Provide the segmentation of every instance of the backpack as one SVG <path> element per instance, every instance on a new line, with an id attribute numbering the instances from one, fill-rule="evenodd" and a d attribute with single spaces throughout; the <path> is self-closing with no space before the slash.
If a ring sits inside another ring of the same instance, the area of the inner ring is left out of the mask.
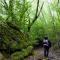
<path id="1" fill-rule="evenodd" d="M 49 49 L 51 46 L 51 42 L 49 40 Z"/>

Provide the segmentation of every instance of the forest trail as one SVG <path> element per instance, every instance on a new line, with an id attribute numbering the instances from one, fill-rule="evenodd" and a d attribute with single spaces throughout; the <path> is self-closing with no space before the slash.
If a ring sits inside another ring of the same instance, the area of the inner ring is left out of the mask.
<path id="1" fill-rule="evenodd" d="M 35 49 L 34 51 L 34 55 L 29 56 L 23 60 L 60 60 L 60 50 L 54 50 L 53 52 L 52 48 L 50 48 L 49 57 L 47 58 L 46 59 L 43 55 L 43 50 L 45 49 L 42 48 L 38 48 L 40 49 Z M 0 60 L 12 60 L 10 58 L 8 59 L 3 58 L 3 56 L 0 52 Z"/>
<path id="2" fill-rule="evenodd" d="M 46 59 L 43 55 L 43 47 L 42 49 L 40 48 L 36 50 L 35 51 L 35 55 L 34 56 L 30 56 L 27 58 L 25 59 L 28 60 L 60 60 L 60 54 L 59 50 L 55 52 L 54 50 L 53 52 L 51 48 L 50 50 L 48 59 L 47 57 Z"/>

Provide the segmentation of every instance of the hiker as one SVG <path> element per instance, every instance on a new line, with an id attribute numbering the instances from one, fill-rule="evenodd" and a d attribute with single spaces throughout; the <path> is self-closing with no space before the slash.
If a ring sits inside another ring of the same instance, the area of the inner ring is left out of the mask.
<path id="1" fill-rule="evenodd" d="M 49 51 L 50 46 L 51 48 L 51 43 L 48 39 L 48 37 L 44 37 L 43 41 L 44 53 L 44 57 L 48 57 Z"/>

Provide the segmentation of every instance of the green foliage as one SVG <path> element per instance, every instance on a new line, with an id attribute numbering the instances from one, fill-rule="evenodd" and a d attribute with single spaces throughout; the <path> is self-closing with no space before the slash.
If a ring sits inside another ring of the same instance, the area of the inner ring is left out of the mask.
<path id="1" fill-rule="evenodd" d="M 22 49 L 22 51 L 18 52 L 16 52 L 13 54 L 11 59 L 14 60 L 19 60 L 23 59 L 24 60 L 24 57 L 29 55 L 30 54 L 31 54 L 33 47 L 32 46 L 28 46 L 26 49 Z"/>
<path id="2" fill-rule="evenodd" d="M 24 57 L 29 55 L 32 51 L 33 47 L 32 45 L 37 42 L 36 38 L 40 38 L 41 41 L 46 34 L 52 42 L 57 42 L 55 41 L 60 40 L 60 36 L 59 38 L 60 34 L 60 9 L 59 5 L 60 7 L 60 2 L 54 0 L 48 4 L 48 3 L 43 2 L 42 6 L 41 7 L 41 11 L 39 11 L 39 7 L 40 7 L 37 3 L 38 7 L 37 5 L 37 10 L 34 9 L 35 7 L 33 9 L 30 2 L 26 0 L 3 0 L 1 1 L 0 2 L 0 35 L 1 35 L 3 40 L 2 47 L 0 47 L 1 48 L 7 48 L 5 49 L 10 48 L 14 48 L 14 49 L 18 48 L 22 50 L 18 52 L 18 51 L 15 52 L 11 55 L 12 59 L 13 60 L 19 60 L 24 59 Z M 29 31 L 28 30 L 28 26 L 29 28 L 31 24 L 31 27 Z M 36 12 L 36 15 L 33 14 Z M 38 4 L 39 2 L 39 0 L 38 0 Z M 33 10 L 35 11 L 32 11 Z"/>

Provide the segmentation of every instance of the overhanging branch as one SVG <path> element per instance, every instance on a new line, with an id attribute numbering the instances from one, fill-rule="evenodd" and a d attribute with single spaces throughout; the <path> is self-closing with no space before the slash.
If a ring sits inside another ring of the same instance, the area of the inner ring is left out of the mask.
<path id="1" fill-rule="evenodd" d="M 28 33 L 30 31 L 31 27 L 37 19 L 39 16 L 42 10 L 44 3 L 45 2 L 43 2 L 41 7 L 39 13 L 38 13 L 39 1 L 39 0 L 37 2 L 36 13 L 34 18 L 32 22 L 32 24 L 31 22 L 29 26 L 28 24 Z"/>

